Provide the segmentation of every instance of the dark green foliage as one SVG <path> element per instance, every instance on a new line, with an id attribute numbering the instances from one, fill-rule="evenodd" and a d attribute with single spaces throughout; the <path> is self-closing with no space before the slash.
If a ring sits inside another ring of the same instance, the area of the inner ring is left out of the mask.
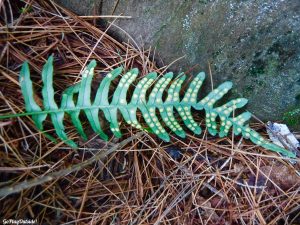
<path id="1" fill-rule="evenodd" d="M 285 113 L 283 118 L 286 123 L 291 126 L 299 126 L 300 124 L 300 107 L 296 107 L 292 109 Z"/>
<path id="2" fill-rule="evenodd" d="M 109 136 L 103 131 L 99 118 L 99 111 L 102 111 L 110 126 L 110 129 L 116 137 L 121 137 L 121 133 L 117 115 L 119 110 L 120 111 L 126 123 L 138 129 L 143 129 L 149 131 L 155 134 L 164 141 L 170 141 L 170 137 L 164 126 L 181 138 L 186 138 L 186 133 L 181 125 L 179 120 L 175 118 L 174 113 L 178 113 L 186 128 L 196 134 L 201 134 L 201 128 L 194 119 L 191 112 L 192 108 L 205 111 L 206 125 L 210 134 L 225 137 L 232 128 L 235 135 L 241 135 L 256 144 L 290 157 L 295 157 L 294 154 L 282 148 L 263 139 L 257 132 L 253 130 L 245 123 L 250 119 L 251 115 L 248 111 L 234 117 L 232 115 L 235 110 L 241 108 L 247 103 L 247 99 L 243 98 L 234 99 L 223 105 L 215 107 L 216 102 L 224 96 L 232 87 L 232 82 L 225 82 L 209 93 L 206 97 L 199 101 L 198 98 L 198 92 L 205 78 L 205 74 L 201 72 L 191 81 L 188 88 L 182 98 L 179 94 L 182 85 L 186 78 L 186 76 L 182 74 L 174 78 L 171 72 L 159 77 L 153 72 L 142 78 L 136 85 L 131 98 L 130 102 L 127 102 L 128 89 L 132 84 L 138 75 L 139 71 L 135 68 L 123 74 L 114 92 L 111 102 L 109 102 L 108 95 L 109 89 L 112 81 L 122 74 L 122 67 L 115 69 L 106 75 L 101 82 L 93 102 L 91 99 L 91 84 L 93 77 L 96 64 L 94 59 L 83 72 L 81 82 L 68 88 L 63 92 L 60 106 L 58 106 L 54 99 L 53 78 L 53 57 L 50 57 L 44 67 L 42 72 L 43 86 L 42 92 L 44 109 L 42 110 L 35 101 L 33 97 L 33 91 L 28 64 L 24 62 L 20 75 L 20 81 L 22 92 L 24 97 L 27 115 L 31 115 L 38 129 L 43 131 L 43 123 L 48 115 L 49 115 L 59 138 L 72 147 L 77 148 L 77 144 L 68 138 L 65 132 L 63 121 L 66 113 L 71 117 L 72 122 L 81 136 L 86 140 L 87 138 L 82 126 L 79 115 L 82 111 L 85 114 L 92 128 L 102 139 L 107 140 Z M 141 112 L 148 128 L 144 129 L 137 119 L 137 109 Z M 146 92 L 151 87 L 150 95 L 146 97 Z M 162 99 L 166 93 L 166 100 Z"/>

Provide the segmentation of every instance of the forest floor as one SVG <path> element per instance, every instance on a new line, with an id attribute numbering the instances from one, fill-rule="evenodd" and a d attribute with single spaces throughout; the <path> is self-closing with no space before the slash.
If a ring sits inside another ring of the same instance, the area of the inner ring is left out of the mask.
<path id="1" fill-rule="evenodd" d="M 188 134 L 185 140 L 172 135 L 169 143 L 164 142 L 153 135 L 140 131 L 121 123 L 122 138 L 111 137 L 106 143 L 93 133 L 86 119 L 83 125 L 88 134 L 88 143 L 78 138 L 76 131 L 69 120 L 65 121 L 67 135 L 80 144 L 79 148 L 75 150 L 60 142 L 53 142 L 37 129 L 29 116 L 0 120 L 0 221 L 11 219 L 34 219 L 36 224 L 280 224 L 300 224 L 300 179 L 296 172 L 300 167 L 299 159 L 293 163 L 274 153 L 256 145 L 241 137 L 232 135 L 224 138 L 212 137 L 202 125 L 202 135 Z M 16 1 L 5 0 L 0 2 L 0 114 L 19 113 L 26 111 L 19 83 L 19 72 L 23 62 L 27 60 L 30 66 L 35 94 L 35 100 L 41 104 L 41 70 L 48 57 L 53 54 L 55 61 L 55 70 L 54 85 L 58 100 L 63 90 L 79 81 L 82 68 L 94 58 L 97 62 L 94 90 L 104 75 L 112 69 L 121 65 L 126 69 L 135 67 L 140 69 L 141 77 L 152 71 L 163 74 L 169 66 L 158 68 L 154 61 L 155 53 L 150 49 L 143 49 L 133 44 L 134 40 L 128 35 L 129 43 L 119 43 L 107 33 L 113 22 L 104 27 L 99 26 L 99 17 L 79 17 L 51 1 L 36 0 Z M 267 138 L 265 125 L 260 122 L 249 124 L 254 129 Z M 56 136 L 49 118 L 45 126 L 45 131 Z M 195 114 L 195 120 L 203 125 L 201 115 Z M 187 76 L 196 71 L 187 71 Z"/>

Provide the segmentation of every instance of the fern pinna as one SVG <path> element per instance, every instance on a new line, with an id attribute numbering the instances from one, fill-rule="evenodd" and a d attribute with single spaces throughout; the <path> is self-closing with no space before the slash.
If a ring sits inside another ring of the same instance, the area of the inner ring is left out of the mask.
<path id="1" fill-rule="evenodd" d="M 53 78 L 53 57 L 51 56 L 43 67 L 42 74 L 43 86 L 42 91 L 44 110 L 34 101 L 34 96 L 28 63 L 23 64 L 20 74 L 20 83 L 25 102 L 26 112 L 24 115 L 31 115 L 34 122 L 39 130 L 43 130 L 43 123 L 49 114 L 58 137 L 71 147 L 77 147 L 74 141 L 70 140 L 65 132 L 63 121 L 65 116 L 65 113 L 69 115 L 79 134 L 86 140 L 87 138 L 82 126 L 79 116 L 83 110 L 92 128 L 102 139 L 107 140 L 108 138 L 101 126 L 99 119 L 99 113 L 100 109 L 104 113 L 105 119 L 110 123 L 110 129 L 116 137 L 121 137 L 118 118 L 118 110 L 120 111 L 125 121 L 132 126 L 138 129 L 143 129 L 141 124 L 137 119 L 137 110 L 140 110 L 145 121 L 151 131 L 164 141 L 170 141 L 169 135 L 162 123 L 178 136 L 182 138 L 186 138 L 186 133 L 174 115 L 176 110 L 187 128 L 195 134 L 201 134 L 201 128 L 193 118 L 191 111 L 193 108 L 197 110 L 205 110 L 205 119 L 208 132 L 212 135 L 226 136 L 231 128 L 232 128 L 235 135 L 242 134 L 243 137 L 248 138 L 254 143 L 268 149 L 282 154 L 289 157 L 295 157 L 294 153 L 288 151 L 263 139 L 257 132 L 253 130 L 245 123 L 250 119 L 251 115 L 248 111 L 236 116 L 232 116 L 234 110 L 242 107 L 247 103 L 247 99 L 243 98 L 239 98 L 232 100 L 221 106 L 215 107 L 215 103 L 225 95 L 232 87 L 232 82 L 225 82 L 212 91 L 204 98 L 198 101 L 198 92 L 205 78 L 205 74 L 202 72 L 195 76 L 182 98 L 179 93 L 186 76 L 182 74 L 173 79 L 173 73 L 170 72 L 159 78 L 155 72 L 150 73 L 141 79 L 136 85 L 131 98 L 130 102 L 127 102 L 127 92 L 130 86 L 138 76 L 139 71 L 135 68 L 123 74 L 115 90 L 111 102 L 108 98 L 109 90 L 112 81 L 122 74 L 122 67 L 113 70 L 104 77 L 100 84 L 93 101 L 91 101 L 91 83 L 93 78 L 96 61 L 92 60 L 82 74 L 82 81 L 68 88 L 63 92 L 60 106 L 58 106 L 54 99 Z M 146 92 L 151 86 L 152 90 L 146 98 Z M 165 100 L 163 100 L 163 92 L 167 93 Z M 158 109 L 160 118 L 156 115 Z"/>

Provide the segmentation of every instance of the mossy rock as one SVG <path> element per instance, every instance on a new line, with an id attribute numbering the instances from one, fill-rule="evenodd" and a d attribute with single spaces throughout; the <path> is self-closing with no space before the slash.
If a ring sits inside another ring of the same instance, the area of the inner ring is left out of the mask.
<path id="1" fill-rule="evenodd" d="M 155 47 L 159 55 L 156 61 L 162 65 L 161 58 L 166 65 L 185 54 L 185 58 L 177 62 L 170 68 L 174 71 L 187 71 L 194 66 L 196 71 L 203 70 L 208 72 L 208 62 L 210 62 L 215 85 L 227 80 L 232 80 L 237 91 L 235 95 L 246 97 L 250 100 L 248 109 L 262 119 L 267 119 L 271 120 L 282 119 L 283 114 L 288 108 L 297 105 L 297 96 L 300 92 L 300 0 L 260 0 L 256 1 L 244 0 L 226 0 L 222 1 L 212 0 L 199 1 L 183 0 L 165 1 L 161 0 L 149 1 L 130 0 L 126 1 L 111 1 L 89 0 L 58 0 L 64 5 L 80 14 L 90 14 L 94 12 L 105 15 L 115 14 L 132 16 L 132 19 L 119 19 L 116 23 L 132 36 L 140 46 Z M 126 42 L 128 38 L 123 32 L 114 28 L 111 33 Z"/>

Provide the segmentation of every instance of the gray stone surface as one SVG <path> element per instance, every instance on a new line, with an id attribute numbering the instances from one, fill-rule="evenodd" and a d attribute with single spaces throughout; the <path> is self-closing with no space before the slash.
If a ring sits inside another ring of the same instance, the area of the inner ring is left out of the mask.
<path id="1" fill-rule="evenodd" d="M 118 1 L 98 0 L 59 0 L 61 3 L 80 14 L 90 14 L 94 11 L 105 15 L 116 14 L 131 15 L 133 19 L 121 19 L 117 23 L 120 27 L 128 32 L 140 45 L 155 47 L 165 65 L 178 58 L 185 55 L 184 59 L 177 62 L 170 68 L 174 71 L 186 71 L 194 66 L 194 72 L 202 70 L 208 73 L 207 63 L 210 62 L 215 85 L 226 80 L 232 80 L 234 84 L 234 95 L 249 98 L 248 110 L 263 119 L 280 119 L 283 113 L 291 106 L 299 104 L 300 98 L 300 0 L 184 0 L 122 0 Z M 120 30 L 114 30 L 124 42 L 128 39 Z"/>

